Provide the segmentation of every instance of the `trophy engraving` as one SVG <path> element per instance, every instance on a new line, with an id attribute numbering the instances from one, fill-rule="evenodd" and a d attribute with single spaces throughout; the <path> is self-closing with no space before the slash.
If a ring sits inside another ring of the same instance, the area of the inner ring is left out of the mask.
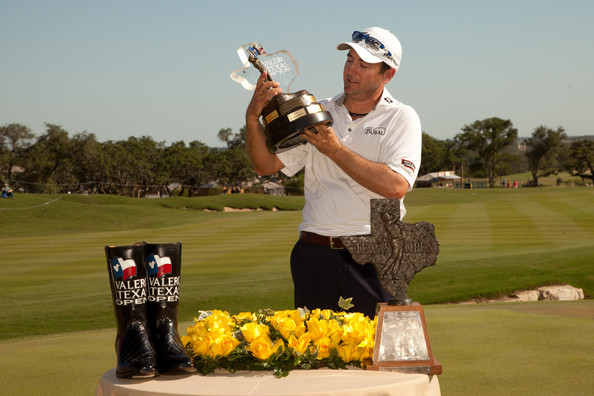
<path id="1" fill-rule="evenodd" d="M 291 85 L 299 73 L 297 63 L 288 51 L 282 50 L 268 55 L 263 47 L 257 43 L 242 45 L 237 51 L 244 67 L 231 73 L 231 78 L 249 90 L 255 89 L 256 82 L 262 72 L 266 72 L 268 81 L 278 81 L 283 92 L 275 97 L 267 104 L 262 113 L 267 148 L 272 153 L 278 153 L 299 145 L 307 142 L 301 135 L 306 129 L 311 129 L 320 124 L 332 125 L 332 118 L 329 112 L 325 111 L 323 105 L 317 102 L 314 96 L 304 89 L 294 93 L 288 93 Z"/>

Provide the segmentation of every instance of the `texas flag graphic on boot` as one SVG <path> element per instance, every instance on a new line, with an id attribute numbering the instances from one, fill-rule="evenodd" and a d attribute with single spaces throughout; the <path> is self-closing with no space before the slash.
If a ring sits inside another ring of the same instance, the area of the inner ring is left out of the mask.
<path id="1" fill-rule="evenodd" d="M 171 267 L 172 269 L 171 259 L 168 257 L 161 257 L 156 254 L 150 253 L 148 256 L 148 276 L 154 276 L 161 277 L 167 274 L 171 274 Z"/>
<path id="2" fill-rule="evenodd" d="M 133 259 L 129 259 L 125 260 L 119 257 L 114 257 L 111 262 L 112 266 L 113 276 L 114 280 L 120 280 L 125 281 L 131 277 L 136 276 L 137 272 L 136 264 Z"/>

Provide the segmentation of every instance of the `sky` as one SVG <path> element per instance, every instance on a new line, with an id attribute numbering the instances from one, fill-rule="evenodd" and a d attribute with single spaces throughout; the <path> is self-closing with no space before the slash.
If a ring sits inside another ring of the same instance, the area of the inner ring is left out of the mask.
<path id="1" fill-rule="evenodd" d="M 353 31 L 375 26 L 386 28 L 398 36 L 403 48 L 401 66 L 387 88 L 396 99 L 415 108 L 421 119 L 423 131 L 439 140 L 451 139 L 472 122 L 492 117 L 510 119 L 521 137 L 529 137 L 537 126 L 563 127 L 569 136 L 593 135 L 594 124 L 589 117 L 594 110 L 594 2 L 590 0 L 432 1 L 364 1 L 150 0 L 0 0 L 0 126 L 17 123 L 27 126 L 38 136 L 46 132 L 45 123 L 59 125 L 71 135 L 83 132 L 94 133 L 99 141 L 124 140 L 132 136 L 149 136 L 161 143 L 200 141 L 213 148 L 225 145 L 216 138 L 220 129 L 231 128 L 236 134 L 245 123 L 245 110 L 252 93 L 230 78 L 232 72 L 243 67 L 236 51 L 239 46 L 256 41 L 270 53 L 287 49 L 297 61 L 300 72 L 290 91 L 306 89 L 318 99 L 334 96 L 342 91 L 342 72 L 347 52 L 336 50 L 337 43 L 349 40 Z"/>

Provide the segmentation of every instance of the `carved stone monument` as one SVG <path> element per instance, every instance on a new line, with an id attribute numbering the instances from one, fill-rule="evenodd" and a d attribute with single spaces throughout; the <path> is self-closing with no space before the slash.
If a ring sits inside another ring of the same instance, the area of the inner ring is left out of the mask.
<path id="1" fill-rule="evenodd" d="M 400 200 L 375 199 L 371 201 L 371 234 L 360 236 L 343 236 L 341 239 L 357 263 L 361 264 L 372 263 L 376 268 L 381 283 L 385 290 L 395 298 L 388 303 L 392 305 L 410 305 L 410 301 L 407 296 L 408 285 L 415 275 L 424 268 L 435 264 L 439 251 L 439 243 L 435 235 L 434 227 L 431 223 L 421 222 L 412 224 L 400 222 Z"/>
<path id="2" fill-rule="evenodd" d="M 373 363 L 367 365 L 370 370 L 387 370 L 433 374 L 441 374 L 442 366 L 432 355 L 423 309 L 420 304 L 412 302 L 407 296 L 408 286 L 414 275 L 423 269 L 436 263 L 439 250 L 439 243 L 435 235 L 434 227 L 431 223 L 421 222 L 412 224 L 400 222 L 400 200 L 374 199 L 371 203 L 371 234 L 359 236 L 345 236 L 341 239 L 355 261 L 360 264 L 372 263 L 376 268 L 380 282 L 386 291 L 393 296 L 393 300 L 378 305 L 378 321 Z"/>

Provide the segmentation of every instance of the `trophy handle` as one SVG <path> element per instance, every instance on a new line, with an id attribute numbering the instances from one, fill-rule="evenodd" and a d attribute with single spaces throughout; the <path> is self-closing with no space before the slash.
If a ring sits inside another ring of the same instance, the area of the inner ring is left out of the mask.
<path id="1" fill-rule="evenodd" d="M 248 59 L 250 63 L 252 63 L 254 67 L 262 73 L 266 72 L 266 80 L 268 81 L 272 81 L 270 75 L 260 61 L 260 60 L 252 55 L 250 55 Z"/>
<path id="2" fill-rule="evenodd" d="M 262 64 L 259 58 L 258 58 L 260 54 L 266 53 L 261 45 L 257 43 L 253 43 L 248 49 L 249 55 L 248 60 L 256 69 L 262 73 L 266 72 L 266 81 L 272 81 L 270 74 Z"/>

